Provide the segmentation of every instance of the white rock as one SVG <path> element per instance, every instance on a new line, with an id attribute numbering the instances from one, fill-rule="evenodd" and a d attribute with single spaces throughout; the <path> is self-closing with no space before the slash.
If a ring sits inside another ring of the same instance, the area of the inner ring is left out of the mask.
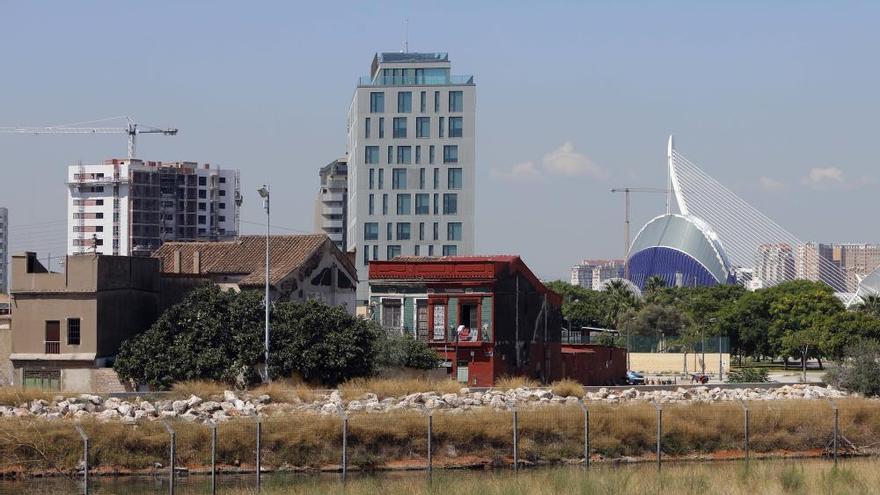
<path id="1" fill-rule="evenodd" d="M 177 400 L 172 402 L 172 411 L 179 415 L 183 413 L 188 409 L 187 402 L 182 400 Z"/>
<path id="2" fill-rule="evenodd" d="M 188 408 L 193 408 L 199 406 L 203 401 L 201 398 L 195 395 L 191 395 L 189 399 L 186 401 Z"/>
<path id="3" fill-rule="evenodd" d="M 236 393 L 230 390 L 225 390 L 223 394 L 224 396 L 224 401 L 227 402 L 233 402 L 238 398 L 236 394 Z"/>

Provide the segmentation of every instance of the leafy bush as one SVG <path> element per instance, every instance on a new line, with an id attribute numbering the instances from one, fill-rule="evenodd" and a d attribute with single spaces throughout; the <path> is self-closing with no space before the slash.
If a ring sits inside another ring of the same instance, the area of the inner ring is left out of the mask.
<path id="1" fill-rule="evenodd" d="M 849 348 L 840 364 L 826 374 L 826 381 L 831 384 L 842 389 L 868 396 L 880 396 L 880 356 L 880 344 L 872 341 L 867 341 Z"/>
<path id="2" fill-rule="evenodd" d="M 728 375 L 728 383 L 764 383 L 769 381 L 767 370 L 765 368 L 747 367 L 748 368 L 743 368 L 731 370 Z"/>
<path id="3" fill-rule="evenodd" d="M 441 361 L 439 354 L 423 342 L 415 339 L 408 333 L 400 334 L 392 334 L 379 328 L 374 329 L 380 334 L 376 342 L 376 367 L 381 368 L 407 368 L 427 370 L 436 368 Z"/>
<path id="4" fill-rule="evenodd" d="M 166 389 L 176 382 L 187 380 L 214 380 L 228 383 L 257 381 L 256 366 L 263 361 L 264 313 L 261 294 L 256 291 L 224 291 L 214 286 L 205 286 L 192 291 L 181 303 L 168 309 L 151 328 L 121 345 L 114 367 L 121 378 L 148 385 L 156 389 Z M 334 386 L 346 379 L 371 374 L 374 368 L 374 344 L 378 336 L 369 322 L 352 316 L 339 307 L 330 307 L 316 300 L 303 303 L 279 302 L 273 304 L 270 323 L 270 375 L 274 378 L 297 374 L 307 381 Z"/>

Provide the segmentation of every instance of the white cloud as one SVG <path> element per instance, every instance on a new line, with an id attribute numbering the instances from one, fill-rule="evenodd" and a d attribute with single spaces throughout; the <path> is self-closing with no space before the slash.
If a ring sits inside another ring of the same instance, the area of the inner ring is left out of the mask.
<path id="1" fill-rule="evenodd" d="M 789 185 L 781 181 L 768 177 L 760 177 L 759 182 L 761 189 L 768 191 L 781 191 L 789 189 Z"/>
<path id="2" fill-rule="evenodd" d="M 805 184 L 818 186 L 837 183 L 840 184 L 844 182 L 843 171 L 837 167 L 817 168 L 812 168 L 807 176 L 804 180 Z"/>
<path id="3" fill-rule="evenodd" d="M 545 155 L 542 162 L 544 170 L 549 174 L 565 176 L 589 176 L 600 179 L 608 178 L 607 172 L 596 164 L 587 156 L 575 151 L 573 143 L 567 141 L 557 149 Z"/>
<path id="4" fill-rule="evenodd" d="M 492 169 L 491 174 L 493 177 L 517 181 L 527 182 L 529 181 L 538 180 L 543 181 L 545 179 L 541 172 L 532 161 L 529 161 L 514 165 L 510 170 L 502 170 Z"/>
<path id="5" fill-rule="evenodd" d="M 585 155 L 574 150 L 574 145 L 570 142 L 565 142 L 558 148 L 544 155 L 540 169 L 533 160 L 514 165 L 508 170 L 491 169 L 491 173 L 493 177 L 524 182 L 538 180 L 544 181 L 551 176 L 573 177 L 578 176 L 588 176 L 598 179 L 606 179 L 609 174 Z"/>

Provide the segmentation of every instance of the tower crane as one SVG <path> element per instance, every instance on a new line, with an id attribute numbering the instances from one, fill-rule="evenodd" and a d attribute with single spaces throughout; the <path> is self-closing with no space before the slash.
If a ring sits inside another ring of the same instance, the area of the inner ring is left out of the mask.
<path id="1" fill-rule="evenodd" d="M 128 138 L 128 158 L 136 158 L 136 137 L 140 134 L 160 134 L 172 137 L 178 133 L 178 128 L 160 128 L 138 124 L 131 118 L 126 116 L 99 120 L 54 126 L 34 127 L 0 127 L 0 133 L 29 134 L 126 134 Z M 91 124 L 113 120 L 120 120 L 125 118 L 127 125 L 123 127 L 79 127 L 87 124 Z"/>
<path id="2" fill-rule="evenodd" d="M 624 278 L 628 278 L 628 265 L 627 261 L 630 247 L 630 193 L 660 193 L 667 194 L 669 189 L 645 187 L 620 187 L 609 190 L 613 193 L 624 193 L 625 199 L 625 206 L 624 239 L 625 243 L 624 252 Z"/>

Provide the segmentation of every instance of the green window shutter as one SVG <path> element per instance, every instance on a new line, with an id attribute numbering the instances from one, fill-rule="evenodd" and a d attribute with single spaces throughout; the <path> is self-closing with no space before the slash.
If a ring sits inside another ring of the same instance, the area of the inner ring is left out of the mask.
<path id="1" fill-rule="evenodd" d="M 482 307 L 481 324 L 488 324 L 488 335 L 483 335 L 484 340 L 492 340 L 493 323 L 492 320 L 492 311 L 493 297 L 484 297 L 482 300 Z"/>
<path id="2" fill-rule="evenodd" d="M 412 298 L 406 297 L 403 302 L 403 326 L 405 330 L 411 333 L 414 331 L 414 302 Z"/>
<path id="3" fill-rule="evenodd" d="M 455 330 L 458 326 L 458 318 L 457 314 L 458 306 L 458 298 L 448 298 L 448 306 L 447 310 L 448 314 L 447 321 L 447 326 L 453 330 Z M 449 340 L 454 340 L 454 334 L 450 334 L 452 338 Z"/>

